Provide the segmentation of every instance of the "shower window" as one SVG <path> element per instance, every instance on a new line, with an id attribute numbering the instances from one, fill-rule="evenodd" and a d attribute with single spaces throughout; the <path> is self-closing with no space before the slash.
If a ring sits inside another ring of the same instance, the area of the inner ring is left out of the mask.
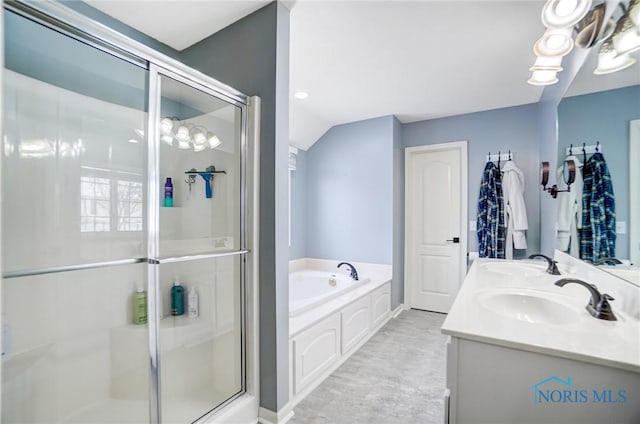
<path id="1" fill-rule="evenodd" d="M 118 231 L 143 231 L 143 183 L 134 181 L 117 180 L 117 205 Z"/>
<path id="2" fill-rule="evenodd" d="M 81 211 L 80 216 L 81 232 L 108 232 L 111 228 L 111 180 L 106 178 L 90 177 L 81 177 L 81 191 L 80 195 L 81 203 Z"/>
<path id="3" fill-rule="evenodd" d="M 81 202 L 80 220 L 81 232 L 108 232 L 114 229 L 121 232 L 143 231 L 144 196 L 142 183 L 138 181 L 122 180 L 97 177 L 81 176 L 81 192 L 80 196 Z M 113 197 L 116 201 L 112 202 Z"/>

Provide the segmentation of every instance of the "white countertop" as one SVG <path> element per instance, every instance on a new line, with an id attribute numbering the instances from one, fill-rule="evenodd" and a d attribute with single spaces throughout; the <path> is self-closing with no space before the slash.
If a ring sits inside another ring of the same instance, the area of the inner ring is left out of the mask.
<path id="1" fill-rule="evenodd" d="M 461 338 L 612 367 L 640 373 L 640 321 L 617 309 L 615 300 L 611 304 L 618 321 L 605 321 L 591 317 L 585 308 L 591 297 L 588 290 L 576 284 L 568 284 L 564 287 L 554 286 L 554 282 L 561 278 L 579 278 L 590 283 L 572 269 L 561 265 L 562 275 L 556 276 L 538 272 L 537 269 L 546 270 L 546 262 L 526 260 L 516 261 L 489 259 L 477 259 L 473 264 L 442 327 L 442 333 Z M 560 303 L 577 312 L 578 319 L 556 324 L 535 323 L 502 315 L 483 304 L 482 299 L 491 294 L 502 292 L 542 295 L 546 299 Z M 492 263 L 506 263 L 505 273 L 490 269 Z M 521 272 L 506 272 L 510 268 L 518 268 Z"/>

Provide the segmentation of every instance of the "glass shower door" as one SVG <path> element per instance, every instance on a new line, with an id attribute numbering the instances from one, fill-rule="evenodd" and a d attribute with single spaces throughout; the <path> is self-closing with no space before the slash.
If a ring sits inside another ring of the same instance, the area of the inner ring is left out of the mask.
<path id="1" fill-rule="evenodd" d="M 156 312 L 151 330 L 157 335 L 159 364 L 161 417 L 163 422 L 186 422 L 202 416 L 244 391 L 243 298 L 244 289 L 243 190 L 242 107 L 187 79 L 167 71 L 161 71 L 150 88 L 161 93 L 158 104 L 152 104 L 156 128 L 154 153 L 157 157 L 157 167 L 150 172 L 157 177 L 150 185 L 150 200 L 159 207 L 159 215 L 150 217 L 150 222 L 157 221 L 158 230 L 151 238 L 149 276 L 158 293 Z"/>
<path id="2" fill-rule="evenodd" d="M 5 65 L 3 82 L 2 229 L 2 340 L 2 423 L 137 423 L 149 421 L 148 328 L 133 307 L 134 293 L 147 288 L 146 264 L 146 151 L 145 137 L 147 69 L 88 45 L 17 14 L 5 10 Z"/>

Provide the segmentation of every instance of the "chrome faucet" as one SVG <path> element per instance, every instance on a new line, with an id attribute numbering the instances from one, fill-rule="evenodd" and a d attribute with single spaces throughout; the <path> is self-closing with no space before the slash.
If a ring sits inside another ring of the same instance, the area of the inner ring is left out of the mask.
<path id="1" fill-rule="evenodd" d="M 533 254 L 528 257 L 528 259 L 533 259 L 538 257 L 543 258 L 548 262 L 548 267 L 546 271 L 548 273 L 554 275 L 561 275 L 557 267 L 557 261 L 554 260 L 542 254 Z"/>
<path id="2" fill-rule="evenodd" d="M 596 266 L 605 264 L 609 265 L 613 265 L 622 264 L 622 262 L 616 258 L 608 257 L 604 257 L 594 261 L 593 262 L 592 264 Z"/>
<path id="3" fill-rule="evenodd" d="M 613 297 L 607 294 L 601 294 L 594 284 L 590 284 L 578 279 L 565 278 L 557 281 L 554 284 L 561 287 L 569 283 L 573 283 L 581 285 L 589 290 L 591 294 L 590 302 L 587 304 L 586 308 L 590 315 L 599 319 L 613 321 L 617 320 L 608 301 L 614 299 Z"/>
<path id="4" fill-rule="evenodd" d="M 337 268 L 339 268 L 343 265 L 345 265 L 349 267 L 350 269 L 350 275 L 353 280 L 357 281 L 359 280 L 358 275 L 358 274 L 355 267 L 351 264 L 346 262 L 342 262 L 337 265 Z"/>

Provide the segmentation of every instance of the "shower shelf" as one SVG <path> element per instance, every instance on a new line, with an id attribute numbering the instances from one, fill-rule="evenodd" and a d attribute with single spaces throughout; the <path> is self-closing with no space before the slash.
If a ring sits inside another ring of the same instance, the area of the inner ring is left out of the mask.
<path id="1" fill-rule="evenodd" d="M 195 171 L 191 170 L 189 171 L 185 171 L 185 174 L 188 175 L 210 174 L 225 174 L 225 176 L 227 172 L 223 170 L 221 171 Z"/>

